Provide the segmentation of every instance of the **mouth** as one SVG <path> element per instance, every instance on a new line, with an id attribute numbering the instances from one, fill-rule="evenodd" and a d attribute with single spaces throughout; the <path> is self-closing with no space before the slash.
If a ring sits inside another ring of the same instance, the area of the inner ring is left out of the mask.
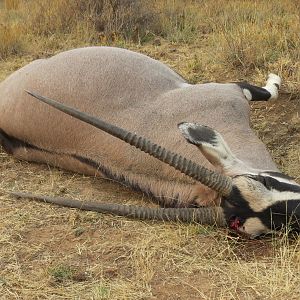
<path id="1" fill-rule="evenodd" d="M 232 230 L 239 232 L 241 230 L 238 230 L 242 227 L 242 223 L 240 218 L 236 216 L 232 216 L 231 218 L 230 216 L 229 223 L 229 228 Z"/>
<path id="2" fill-rule="evenodd" d="M 246 239 L 254 239 L 258 237 L 259 235 L 260 234 L 253 235 L 255 234 L 250 234 L 246 232 L 245 231 L 245 227 L 244 229 L 243 223 L 241 218 L 237 216 L 232 216 L 229 220 L 229 228 L 239 236 Z"/>

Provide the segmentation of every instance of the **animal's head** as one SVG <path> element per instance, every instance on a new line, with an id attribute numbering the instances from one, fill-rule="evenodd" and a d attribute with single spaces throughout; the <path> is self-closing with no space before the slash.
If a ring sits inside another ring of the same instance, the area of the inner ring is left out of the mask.
<path id="1" fill-rule="evenodd" d="M 225 216 L 228 223 L 231 228 L 252 237 L 269 232 L 274 229 L 279 229 L 288 225 L 291 229 L 300 231 L 300 186 L 290 177 L 278 172 L 267 171 L 252 169 L 235 157 L 221 135 L 216 131 L 208 127 L 193 123 L 181 123 L 178 126 L 183 135 L 189 143 L 196 145 L 207 159 L 218 169 L 227 176 L 232 178 L 232 184 L 230 190 L 222 198 L 221 206 L 223 207 Z"/>

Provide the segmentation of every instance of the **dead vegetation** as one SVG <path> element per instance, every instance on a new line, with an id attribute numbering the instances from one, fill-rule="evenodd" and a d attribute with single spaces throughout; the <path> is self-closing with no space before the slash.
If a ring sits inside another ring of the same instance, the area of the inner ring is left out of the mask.
<path id="1" fill-rule="evenodd" d="M 299 284 L 300 266 L 299 237 L 292 238 L 283 233 L 260 240 L 245 241 L 224 230 L 194 225 L 130 221 L 122 218 L 86 212 L 15 199 L 8 196 L 10 190 L 23 190 L 52 195 L 70 196 L 79 199 L 93 199 L 123 203 L 137 203 L 141 205 L 152 205 L 146 197 L 114 182 L 69 173 L 46 166 L 17 161 L 1 151 L 0 216 L 0 299 L 234 299 L 298 299 L 300 292 Z M 7 0 L 0 2 L 0 80 L 33 59 L 49 56 L 65 49 L 89 45 L 111 45 L 129 48 L 149 55 L 168 64 L 191 82 L 248 80 L 258 84 L 263 83 L 267 73 L 271 71 L 280 74 L 284 81 L 280 99 L 274 102 L 253 104 L 252 124 L 282 170 L 300 181 L 300 150 L 299 145 L 300 131 L 299 6 L 298 1 L 287 0 L 271 2 L 263 1 L 195 1 L 163 0 L 149 1 L 93 0 L 83 1 Z"/>

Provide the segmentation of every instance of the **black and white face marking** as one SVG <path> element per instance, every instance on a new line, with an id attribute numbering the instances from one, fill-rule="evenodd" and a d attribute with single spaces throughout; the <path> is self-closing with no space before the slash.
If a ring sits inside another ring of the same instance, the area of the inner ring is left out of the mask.
<path id="1" fill-rule="evenodd" d="M 275 179 L 280 182 L 291 183 L 291 182 L 296 183 L 294 180 L 294 178 L 290 176 L 279 172 L 271 171 L 262 171 L 264 172 L 259 172 L 260 177 L 261 176 L 270 177 Z"/>
<path id="2" fill-rule="evenodd" d="M 244 95 L 248 101 L 264 101 L 272 99 L 276 99 L 278 96 L 278 91 L 280 87 L 281 83 L 281 78 L 277 75 L 271 73 L 268 77 L 266 84 L 264 87 L 257 87 L 245 82 L 240 82 L 236 84 L 242 89 Z"/>
<path id="3" fill-rule="evenodd" d="M 189 143 L 197 146 L 205 157 L 216 167 L 226 174 L 233 178 L 233 190 L 231 194 L 227 199 L 223 199 L 222 204 L 228 223 L 231 228 L 247 235 L 252 238 L 275 229 L 281 228 L 290 225 L 292 229 L 300 231 L 300 185 L 295 182 L 292 178 L 279 172 L 258 170 L 249 167 L 240 160 L 236 158 L 223 138 L 221 134 L 209 127 L 193 123 L 180 123 L 178 126 L 183 135 Z"/>
<path id="4" fill-rule="evenodd" d="M 288 226 L 293 230 L 300 231 L 300 186 L 292 181 L 289 183 L 285 182 L 281 182 L 270 176 L 254 175 L 249 175 L 243 174 L 233 178 L 234 186 L 232 193 L 227 199 L 223 199 L 223 206 L 228 221 L 231 228 L 247 235 L 252 238 L 265 233 Z"/>

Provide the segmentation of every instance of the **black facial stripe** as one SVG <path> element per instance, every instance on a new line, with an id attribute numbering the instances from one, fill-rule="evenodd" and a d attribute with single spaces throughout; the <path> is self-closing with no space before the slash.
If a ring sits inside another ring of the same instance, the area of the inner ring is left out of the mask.
<path id="1" fill-rule="evenodd" d="M 257 180 L 262 183 L 269 189 L 273 189 L 278 191 L 281 192 L 287 191 L 290 192 L 300 193 L 300 186 L 295 184 L 283 182 L 277 180 L 272 177 L 262 175 L 259 175 L 255 176 L 250 176 L 254 179 Z"/>
<path id="2" fill-rule="evenodd" d="M 300 231 L 300 200 L 292 200 L 287 201 L 279 201 L 258 214 L 259 219 L 263 222 L 264 225 L 270 228 L 275 229 L 279 229 L 288 225 L 294 230 Z"/>
<path id="3" fill-rule="evenodd" d="M 238 188 L 234 186 L 231 193 L 229 197 L 225 198 L 222 199 L 221 203 L 221 207 L 223 208 L 226 219 L 228 223 L 232 218 L 234 216 L 238 217 L 242 220 L 242 224 L 248 218 L 257 216 L 257 213 L 253 211 L 250 207 L 248 202 L 243 198 Z"/>
<path id="4" fill-rule="evenodd" d="M 291 192 L 300 193 L 300 185 L 291 183 L 283 182 L 279 181 L 272 177 L 263 175 L 244 175 L 257 181 L 263 184 L 266 188 L 270 190 L 272 189 L 276 190 L 280 192 Z"/>
<path id="5" fill-rule="evenodd" d="M 276 190 L 281 191 L 287 191 L 291 192 L 300 193 L 300 187 L 299 185 L 295 185 L 287 183 L 279 182 L 280 183 L 276 186 L 275 187 Z M 275 179 L 272 179 L 272 181 L 275 181 Z M 276 181 L 278 182 L 277 179 Z"/>
<path id="6" fill-rule="evenodd" d="M 45 152 L 52 153 L 46 149 L 44 149 L 24 141 L 17 138 L 13 136 L 8 135 L 7 133 L 0 128 L 0 143 L 4 149 L 8 154 L 13 154 L 14 150 L 24 147 L 28 149 L 31 149 Z"/>
<path id="7" fill-rule="evenodd" d="M 266 174 L 280 178 L 286 179 L 289 180 L 293 180 L 294 178 L 290 176 L 279 172 L 271 171 L 264 171 L 262 176 L 265 174 Z"/>
<path id="8" fill-rule="evenodd" d="M 237 82 L 239 83 L 235 83 L 242 89 L 246 89 L 251 93 L 252 97 L 251 101 L 264 101 L 268 100 L 271 96 L 271 93 L 265 89 L 261 87 L 254 86 L 246 82 Z"/>

